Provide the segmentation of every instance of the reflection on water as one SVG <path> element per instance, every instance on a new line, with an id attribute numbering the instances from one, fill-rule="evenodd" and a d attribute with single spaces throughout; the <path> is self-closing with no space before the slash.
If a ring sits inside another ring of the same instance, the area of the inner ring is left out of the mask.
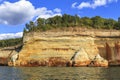
<path id="1" fill-rule="evenodd" d="M 108 68 L 94 67 L 2 67 L 1 65 L 0 70 L 0 80 L 120 80 L 120 67 L 112 67 Z"/>

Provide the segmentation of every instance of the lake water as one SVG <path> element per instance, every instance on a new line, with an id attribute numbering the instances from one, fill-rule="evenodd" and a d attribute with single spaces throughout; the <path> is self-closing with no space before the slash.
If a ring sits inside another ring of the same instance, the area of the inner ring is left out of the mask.
<path id="1" fill-rule="evenodd" d="M 96 67 L 9 67 L 1 66 L 0 69 L 0 80 L 120 80 L 120 67 L 112 67 L 108 68 Z"/>

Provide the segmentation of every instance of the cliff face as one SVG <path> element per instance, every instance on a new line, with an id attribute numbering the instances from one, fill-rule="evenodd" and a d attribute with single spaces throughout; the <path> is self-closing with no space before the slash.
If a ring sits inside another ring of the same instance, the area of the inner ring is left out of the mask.
<path id="1" fill-rule="evenodd" d="M 104 58 L 108 60 L 110 66 L 111 65 L 120 65 L 120 38 L 118 37 L 114 38 L 116 37 L 112 38 L 96 38 L 95 43 L 97 45 L 100 55 Z"/>
<path id="2" fill-rule="evenodd" d="M 75 32 L 40 32 L 42 33 L 38 32 L 40 33 L 27 33 L 24 37 L 24 45 L 22 49 L 19 54 L 19 58 L 17 62 L 16 60 L 16 66 L 88 66 L 92 64 L 92 66 L 108 66 L 108 62 L 99 55 L 99 51 L 96 44 L 94 42 L 95 39 L 93 33 L 89 33 L 83 32 L 85 33 Z M 99 57 L 99 59 L 96 59 L 97 54 Z"/>
<path id="3" fill-rule="evenodd" d="M 18 54 L 17 50 L 16 52 L 15 49 L 6 48 L 2 48 L 1 50 L 0 48 L 0 65 L 4 65 L 2 66 L 7 65 L 8 65 L 8 62 L 11 61 L 11 57 L 15 54 Z"/>

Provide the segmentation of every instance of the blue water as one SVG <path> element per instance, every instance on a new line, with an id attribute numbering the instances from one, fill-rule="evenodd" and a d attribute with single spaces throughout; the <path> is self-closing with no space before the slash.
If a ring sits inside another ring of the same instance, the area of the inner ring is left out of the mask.
<path id="1" fill-rule="evenodd" d="M 0 69 L 0 80 L 120 80 L 120 67 L 112 67 L 108 68 L 96 67 L 9 67 L 1 66 Z"/>

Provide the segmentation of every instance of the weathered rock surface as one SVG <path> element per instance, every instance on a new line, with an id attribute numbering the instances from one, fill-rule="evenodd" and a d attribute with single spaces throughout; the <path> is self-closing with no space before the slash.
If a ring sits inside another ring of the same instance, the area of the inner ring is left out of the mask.
<path id="1" fill-rule="evenodd" d="M 114 58 L 110 63 L 110 65 L 115 66 L 113 65 L 118 66 L 119 65 L 120 67 L 120 42 L 118 40 L 116 43 L 115 41 L 114 50 Z"/>
<path id="2" fill-rule="evenodd" d="M 116 60 L 119 61 L 120 61 L 120 43 L 118 42 L 116 42 L 115 45 L 115 52 Z"/>
<path id="3" fill-rule="evenodd" d="M 29 33 L 24 36 L 24 45 L 22 49 L 19 54 L 19 59 L 16 61 L 15 65 L 18 66 L 77 66 L 75 67 L 84 66 L 88 66 L 95 57 L 99 52 L 97 48 L 97 46 L 94 42 L 94 38 L 93 36 L 83 35 L 81 37 L 81 34 L 77 32 L 56 32 L 44 32 L 40 33 Z M 104 60 L 100 60 L 102 61 L 96 61 L 95 66 L 103 66 L 108 65 L 107 60 L 105 64 Z"/>
<path id="4" fill-rule="evenodd" d="M 92 65 L 100 67 L 104 67 L 108 66 L 108 61 L 103 58 L 98 54 L 97 54 L 94 59 L 91 63 L 92 63 Z"/>
<path id="5" fill-rule="evenodd" d="M 15 63 L 16 66 L 77 66 L 87 66 L 91 64 L 93 65 L 91 66 L 108 66 L 108 61 L 104 60 L 106 59 L 110 61 L 109 62 L 113 61 L 116 59 L 115 55 L 119 55 L 113 53 L 118 53 L 120 52 L 118 46 L 119 45 L 114 46 L 115 41 L 119 41 L 120 36 L 120 32 L 118 31 L 90 31 L 92 30 L 85 31 L 87 30 L 81 31 L 77 31 L 77 30 L 72 32 L 71 31 L 55 32 L 33 32 L 25 34 L 24 37 L 23 42 L 24 44 L 22 49 L 19 53 L 19 58 Z M 13 66 L 13 62 L 9 62 L 9 66 Z M 107 45 L 106 43 L 107 41 Z M 106 54 L 107 52 L 107 56 Z"/>
<path id="6" fill-rule="evenodd" d="M 120 53 L 119 49 L 120 51 L 119 45 L 120 47 L 119 40 L 120 42 L 120 38 L 99 38 L 99 40 L 95 42 L 98 47 L 99 52 L 102 57 L 108 60 L 109 64 L 109 66 L 113 66 L 116 65 L 114 66 L 120 65 L 120 61 L 119 63 L 120 58 L 119 51 Z M 107 43 L 106 44 L 106 42 L 107 42 Z"/>
<path id="7" fill-rule="evenodd" d="M 75 52 L 76 53 L 72 56 L 71 60 L 72 62 L 72 66 L 78 67 L 81 66 L 85 66 L 89 65 L 91 61 L 88 55 L 83 48 L 80 48 L 79 51 Z"/>
<path id="8" fill-rule="evenodd" d="M 107 42 L 106 44 L 106 59 L 109 61 L 113 60 L 112 59 L 112 55 L 111 48 Z"/>

